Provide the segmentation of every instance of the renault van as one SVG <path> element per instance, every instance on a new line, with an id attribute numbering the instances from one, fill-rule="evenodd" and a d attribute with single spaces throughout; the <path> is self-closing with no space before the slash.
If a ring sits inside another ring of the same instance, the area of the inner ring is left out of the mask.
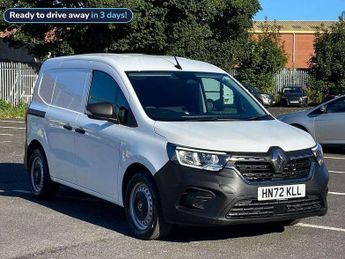
<path id="1" fill-rule="evenodd" d="M 51 198 L 62 184 L 124 207 L 129 227 L 134 236 L 144 239 L 158 239 L 166 235 L 174 224 L 205 226 L 271 222 L 283 225 L 290 224 L 301 218 L 324 215 L 327 210 L 328 172 L 324 164 L 321 146 L 306 132 L 278 121 L 238 82 L 222 69 L 207 63 L 176 57 L 133 54 L 89 54 L 48 59 L 43 63 L 27 114 L 25 161 L 33 195 L 40 199 Z"/>

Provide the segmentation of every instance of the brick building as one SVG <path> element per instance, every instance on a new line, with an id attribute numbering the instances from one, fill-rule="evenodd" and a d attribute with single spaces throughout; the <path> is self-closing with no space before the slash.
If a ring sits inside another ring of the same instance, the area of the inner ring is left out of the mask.
<path id="1" fill-rule="evenodd" d="M 280 31 L 280 39 L 284 45 L 285 52 L 288 56 L 288 61 L 285 68 L 305 69 L 309 67 L 309 61 L 311 57 L 314 53 L 314 48 L 313 46 L 316 30 L 322 26 L 329 27 L 336 22 L 334 21 L 268 21 L 266 22 L 272 25 L 275 23 L 279 27 Z M 254 24 L 253 31 L 254 34 L 258 34 L 262 33 L 261 26 L 264 22 L 260 21 L 256 21 Z"/>

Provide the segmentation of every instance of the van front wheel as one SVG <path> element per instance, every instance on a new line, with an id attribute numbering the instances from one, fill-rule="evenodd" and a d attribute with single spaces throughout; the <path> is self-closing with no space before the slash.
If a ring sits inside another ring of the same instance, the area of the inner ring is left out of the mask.
<path id="1" fill-rule="evenodd" d="M 126 189 L 125 200 L 125 204 L 126 218 L 131 232 L 137 237 L 141 239 L 158 239 L 162 238 L 168 234 L 171 228 L 171 225 L 166 223 L 162 218 L 159 200 L 155 186 L 151 178 L 147 176 L 145 172 L 141 171 L 136 173 L 129 182 Z"/>
<path id="2" fill-rule="evenodd" d="M 45 156 L 43 152 L 39 149 L 35 149 L 31 154 L 29 158 L 29 179 L 31 191 L 35 198 L 41 199 L 45 199 L 52 198 L 56 193 L 58 189 L 59 185 L 51 180 L 48 167 L 47 161 Z"/>

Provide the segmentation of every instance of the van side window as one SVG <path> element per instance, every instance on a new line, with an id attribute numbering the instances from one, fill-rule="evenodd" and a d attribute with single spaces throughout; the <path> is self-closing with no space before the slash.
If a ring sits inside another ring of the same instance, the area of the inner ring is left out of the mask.
<path id="1" fill-rule="evenodd" d="M 344 113 L 345 111 L 345 98 L 341 98 L 339 99 L 329 103 L 327 106 L 327 112 L 330 113 Z"/>
<path id="2" fill-rule="evenodd" d="M 135 121 L 134 116 L 131 111 L 128 103 L 125 97 L 116 81 L 112 77 L 106 73 L 99 71 L 94 71 L 88 100 L 88 104 L 93 104 L 103 102 L 107 102 L 113 104 L 115 109 L 118 111 L 121 107 L 125 108 L 127 111 L 127 115 L 125 121 L 121 121 L 121 124 L 132 127 L 137 126 Z"/>
<path id="3" fill-rule="evenodd" d="M 56 106 L 80 112 L 83 110 L 81 105 L 84 91 L 87 78 L 88 78 L 88 71 L 70 69 L 72 70 L 64 70 L 58 71 L 57 76 L 55 88 L 53 97 L 52 104 Z"/>
<path id="4" fill-rule="evenodd" d="M 56 77 L 56 71 L 47 71 L 43 74 L 41 83 L 39 89 L 39 95 L 47 104 L 51 104 L 54 89 Z"/>
<path id="5" fill-rule="evenodd" d="M 93 74 L 92 82 L 90 91 L 89 95 L 88 104 L 100 103 L 101 102 L 106 102 L 110 103 L 115 104 L 116 99 L 119 87 L 115 80 L 109 75 L 103 72 L 98 71 L 94 71 Z"/>

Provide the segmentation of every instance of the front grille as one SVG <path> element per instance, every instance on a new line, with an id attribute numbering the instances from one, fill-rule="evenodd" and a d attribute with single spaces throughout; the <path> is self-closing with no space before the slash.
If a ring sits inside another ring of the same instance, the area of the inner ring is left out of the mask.
<path id="1" fill-rule="evenodd" d="M 262 218 L 275 216 L 299 214 L 317 212 L 321 210 L 324 206 L 321 198 L 317 196 L 306 196 L 308 197 L 288 200 L 263 201 L 253 200 L 243 200 L 236 203 L 228 213 L 225 217 L 233 219 L 252 218 Z"/>
<path id="2" fill-rule="evenodd" d="M 275 171 L 271 163 L 267 161 L 239 161 L 235 163 L 235 166 L 244 178 L 249 181 L 265 181 L 287 179 L 297 179 L 307 177 L 309 173 L 312 161 L 312 157 L 303 157 L 305 158 L 300 158 L 289 160 L 286 164 L 282 172 L 275 172 Z"/>

